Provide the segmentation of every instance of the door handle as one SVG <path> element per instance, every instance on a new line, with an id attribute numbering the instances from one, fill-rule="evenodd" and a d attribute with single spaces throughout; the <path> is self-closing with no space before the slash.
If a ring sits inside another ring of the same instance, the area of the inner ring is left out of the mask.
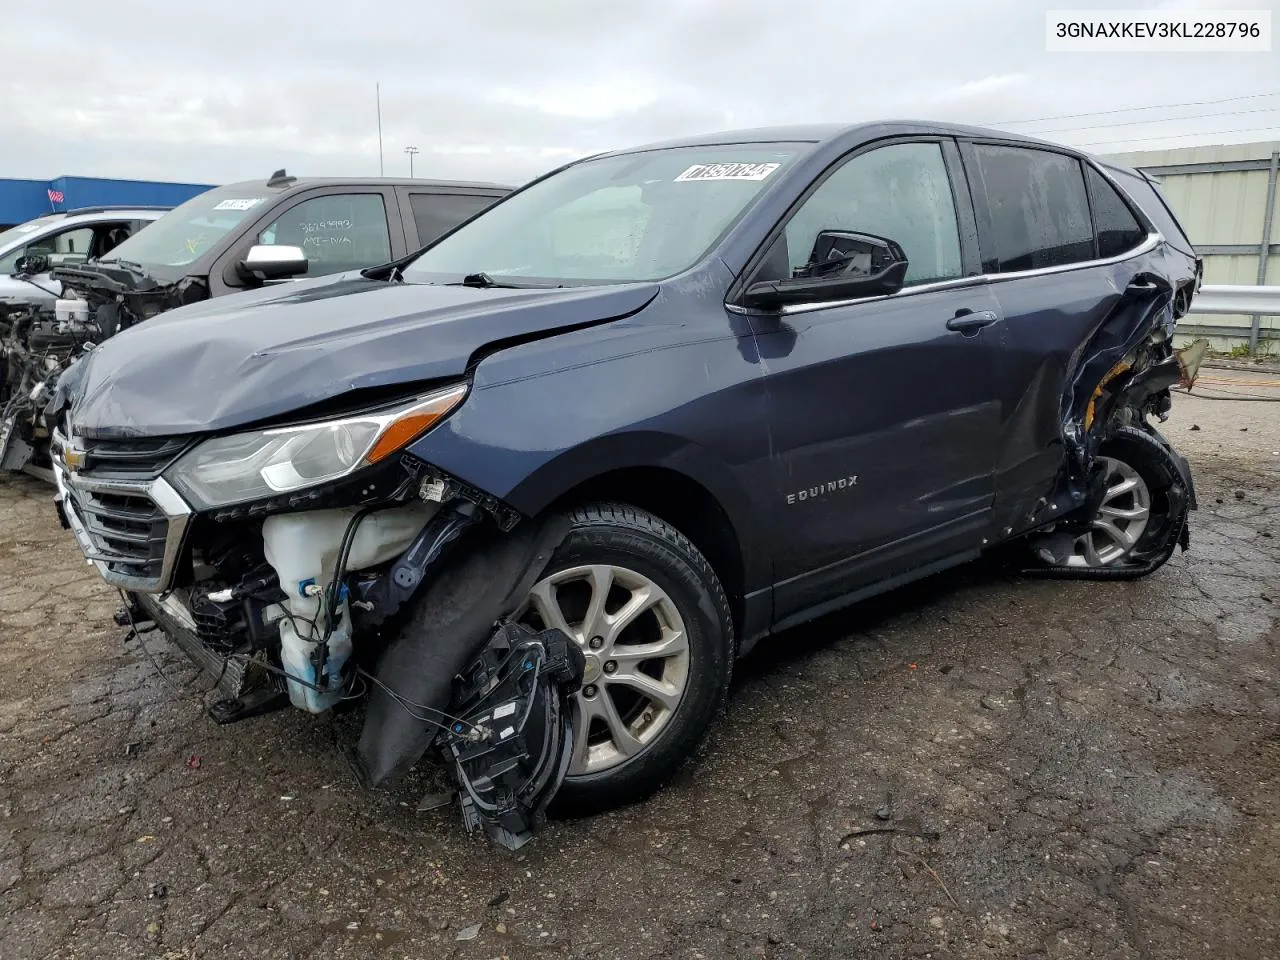
<path id="1" fill-rule="evenodd" d="M 976 335 L 982 328 L 996 322 L 999 318 L 995 312 L 989 310 L 975 311 L 967 309 L 958 310 L 954 317 L 947 321 L 946 326 L 948 330 L 960 332 L 966 336 Z"/>
<path id="2" fill-rule="evenodd" d="M 1133 279 L 1127 286 L 1125 292 L 1128 294 L 1143 294 L 1153 292 L 1159 289 L 1158 285 L 1152 281 L 1140 276 Z"/>

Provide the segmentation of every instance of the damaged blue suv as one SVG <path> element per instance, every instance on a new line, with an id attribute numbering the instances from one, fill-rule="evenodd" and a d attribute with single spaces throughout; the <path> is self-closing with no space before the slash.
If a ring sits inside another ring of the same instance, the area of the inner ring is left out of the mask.
<path id="1" fill-rule="evenodd" d="M 579 812 L 630 802 L 654 790 L 696 749 L 726 698 L 733 662 L 769 634 L 1017 540 L 1028 569 L 1044 575 L 1105 579 L 1145 576 L 1183 547 L 1195 494 L 1187 464 L 1152 425 L 1170 409 L 1170 385 L 1195 375 L 1171 336 L 1199 285 L 1200 261 L 1151 179 L 1063 147 L 987 130 L 895 121 L 857 126 L 786 128 L 704 136 L 588 158 L 534 181 L 415 254 L 384 266 L 228 297 L 167 312 L 102 344 L 63 378 L 48 414 L 55 437 L 59 511 L 87 556 L 124 597 L 121 624 L 161 629 L 220 680 L 213 716 L 224 723 L 286 703 L 317 714 L 351 698 L 367 701 L 352 764 L 367 784 L 386 782 L 432 751 L 456 777 L 464 820 L 511 847 L 525 842 L 550 803 Z"/>

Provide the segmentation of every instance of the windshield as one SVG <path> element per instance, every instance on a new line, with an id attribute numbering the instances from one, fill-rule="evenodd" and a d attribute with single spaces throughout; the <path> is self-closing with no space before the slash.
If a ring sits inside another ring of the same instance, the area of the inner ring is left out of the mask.
<path id="1" fill-rule="evenodd" d="M 196 260 L 246 218 L 257 214 L 273 195 L 264 188 L 224 187 L 205 192 L 177 207 L 113 249 L 103 262 L 126 261 L 146 266 L 184 266 Z"/>
<path id="2" fill-rule="evenodd" d="M 484 272 L 497 283 L 519 283 L 526 278 L 536 283 L 630 282 L 661 279 L 681 272 L 696 263 L 740 216 L 766 184 L 810 146 L 806 144 L 773 143 L 670 148 L 601 158 L 576 164 L 497 204 L 422 254 L 404 271 L 405 280 L 420 282 L 455 282 L 463 277 Z"/>
<path id="3" fill-rule="evenodd" d="M 63 218 L 61 214 L 37 218 L 0 232 L 0 253 L 10 246 L 20 243 L 24 243 L 40 229 Z"/>

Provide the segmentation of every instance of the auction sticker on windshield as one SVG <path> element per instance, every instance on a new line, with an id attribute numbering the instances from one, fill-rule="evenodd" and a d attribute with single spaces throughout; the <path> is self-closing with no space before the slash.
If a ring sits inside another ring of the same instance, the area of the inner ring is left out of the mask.
<path id="1" fill-rule="evenodd" d="M 236 199 L 234 198 L 221 201 L 214 206 L 213 210 L 218 211 L 227 210 L 246 211 L 261 203 L 264 198 L 250 198 Z"/>
<path id="2" fill-rule="evenodd" d="M 674 182 L 699 181 L 718 181 L 731 180 L 760 181 L 765 179 L 780 167 L 780 163 L 773 162 L 763 163 L 736 163 L 695 164 L 676 177 Z"/>

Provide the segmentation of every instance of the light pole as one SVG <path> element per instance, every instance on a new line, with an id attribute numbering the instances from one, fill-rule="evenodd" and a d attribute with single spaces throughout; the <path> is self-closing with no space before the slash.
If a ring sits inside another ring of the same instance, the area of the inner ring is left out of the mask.
<path id="1" fill-rule="evenodd" d="M 414 155 L 420 152 L 416 146 L 406 146 L 403 151 L 409 156 L 410 176 L 411 180 L 413 177 L 413 171 Z"/>

